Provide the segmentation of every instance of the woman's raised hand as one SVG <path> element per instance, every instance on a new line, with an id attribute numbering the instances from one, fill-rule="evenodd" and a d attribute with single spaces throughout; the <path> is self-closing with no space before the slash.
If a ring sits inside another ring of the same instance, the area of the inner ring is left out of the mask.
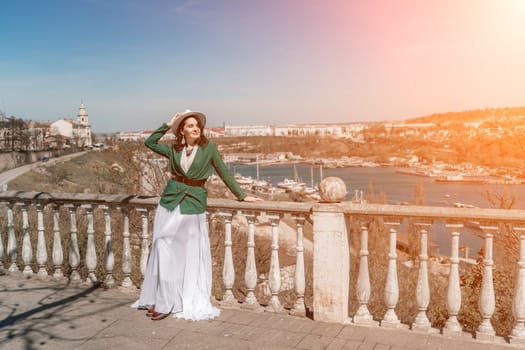
<path id="1" fill-rule="evenodd" d="M 167 124 L 167 126 L 171 128 L 175 122 L 180 116 L 181 114 L 177 112 L 171 119 Z"/>

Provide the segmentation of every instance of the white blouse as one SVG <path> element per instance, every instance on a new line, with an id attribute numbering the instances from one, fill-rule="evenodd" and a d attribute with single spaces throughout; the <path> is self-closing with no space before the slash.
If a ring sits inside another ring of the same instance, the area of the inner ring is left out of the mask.
<path id="1" fill-rule="evenodd" d="M 187 147 L 185 146 L 182 151 L 181 162 L 181 166 L 185 173 L 186 172 L 187 172 L 191 166 L 195 157 L 196 153 L 197 153 L 198 145 L 194 146 L 189 155 L 188 157 L 187 152 Z"/>

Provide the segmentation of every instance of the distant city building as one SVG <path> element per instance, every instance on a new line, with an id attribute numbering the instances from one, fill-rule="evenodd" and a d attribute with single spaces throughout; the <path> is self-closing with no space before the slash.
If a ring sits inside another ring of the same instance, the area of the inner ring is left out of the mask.
<path id="1" fill-rule="evenodd" d="M 118 135 L 117 139 L 121 141 L 137 141 L 144 140 L 150 136 L 154 131 L 150 130 L 145 130 L 147 131 L 137 132 L 120 132 Z M 163 137 L 164 140 L 174 140 L 175 137 L 173 133 L 169 132 L 167 132 Z"/>
<path id="2" fill-rule="evenodd" d="M 383 124 L 388 134 L 396 133 L 400 136 L 406 136 L 410 135 L 414 136 L 418 136 L 424 133 L 428 132 L 428 129 L 432 129 L 436 127 L 436 123 L 389 123 L 391 122 Z"/>
<path id="3" fill-rule="evenodd" d="M 73 120 L 60 119 L 50 124 L 50 135 L 53 136 L 61 136 L 69 140 L 73 138 Z"/>
<path id="4" fill-rule="evenodd" d="M 205 128 L 204 131 L 204 135 L 209 138 L 214 138 L 223 137 L 224 135 L 224 128 L 220 127 L 212 127 L 208 128 Z"/>
<path id="5" fill-rule="evenodd" d="M 88 116 L 86 109 L 82 102 L 79 108 L 79 113 L 77 116 L 77 122 L 73 124 L 73 137 L 76 142 L 78 147 L 88 147 L 92 146 L 92 136 L 91 127 L 89 123 Z"/>
<path id="6" fill-rule="evenodd" d="M 28 129 L 24 131 L 26 143 L 25 144 L 25 151 L 39 151 L 44 149 L 44 142 L 45 134 L 46 130 L 42 128 L 36 127 L 35 126 L 33 121 L 29 121 L 28 125 Z"/>
<path id="7" fill-rule="evenodd" d="M 66 142 L 72 146 L 83 147 L 92 147 L 92 137 L 91 128 L 85 106 L 81 103 L 76 121 L 69 119 L 60 119 L 50 124 L 50 136 L 57 137 L 62 137 Z"/>
<path id="8" fill-rule="evenodd" d="M 143 133 L 141 132 L 120 132 L 117 137 L 118 140 L 121 141 L 137 141 L 145 139 L 147 137 L 143 137 Z"/>
<path id="9" fill-rule="evenodd" d="M 5 152 L 17 151 L 26 150 L 29 136 L 28 136 L 26 123 L 21 119 L 12 117 L 10 118 L 2 118 L 0 121 L 0 151 Z"/>
<path id="10" fill-rule="evenodd" d="M 465 128 L 473 128 L 478 129 L 483 123 L 483 121 L 473 121 L 469 122 L 464 122 L 463 124 Z"/>
<path id="11" fill-rule="evenodd" d="M 272 127 L 268 126 L 260 126 L 254 125 L 256 126 L 225 126 L 224 131 L 224 136 L 229 137 L 236 137 L 257 136 L 269 136 L 273 135 L 273 131 Z"/>
<path id="12" fill-rule="evenodd" d="M 366 128 L 366 124 L 362 123 L 357 123 L 353 124 L 295 124 L 271 126 L 225 126 L 224 132 L 224 136 L 231 137 L 254 136 L 307 136 L 330 137 L 353 137 L 358 133 L 362 132 Z"/>
<path id="13" fill-rule="evenodd" d="M 324 125 L 321 124 L 317 125 L 290 125 L 274 126 L 274 136 L 317 136 L 324 137 L 328 136 L 337 137 L 343 136 L 342 125 Z"/>

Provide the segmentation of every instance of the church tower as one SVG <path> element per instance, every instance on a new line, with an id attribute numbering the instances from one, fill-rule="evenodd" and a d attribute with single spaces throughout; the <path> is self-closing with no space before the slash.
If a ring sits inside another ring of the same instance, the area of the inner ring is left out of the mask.
<path id="1" fill-rule="evenodd" d="M 77 120 L 73 127 L 73 137 L 76 141 L 77 146 L 82 147 L 92 147 L 92 139 L 91 126 L 89 125 L 89 121 L 87 111 L 82 101 L 79 108 L 79 112 L 77 116 Z"/>
<path id="2" fill-rule="evenodd" d="M 79 113 L 77 116 L 77 122 L 81 125 L 89 125 L 88 116 L 86 109 L 83 103 L 81 103 L 79 109 Z"/>

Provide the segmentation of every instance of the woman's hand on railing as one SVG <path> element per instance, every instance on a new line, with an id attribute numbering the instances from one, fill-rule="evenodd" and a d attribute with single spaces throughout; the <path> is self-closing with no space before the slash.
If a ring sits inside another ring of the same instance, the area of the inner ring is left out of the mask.
<path id="1" fill-rule="evenodd" d="M 252 196 L 246 196 L 243 200 L 243 201 L 248 202 L 253 202 L 262 201 L 262 199 L 258 197 Z"/>

